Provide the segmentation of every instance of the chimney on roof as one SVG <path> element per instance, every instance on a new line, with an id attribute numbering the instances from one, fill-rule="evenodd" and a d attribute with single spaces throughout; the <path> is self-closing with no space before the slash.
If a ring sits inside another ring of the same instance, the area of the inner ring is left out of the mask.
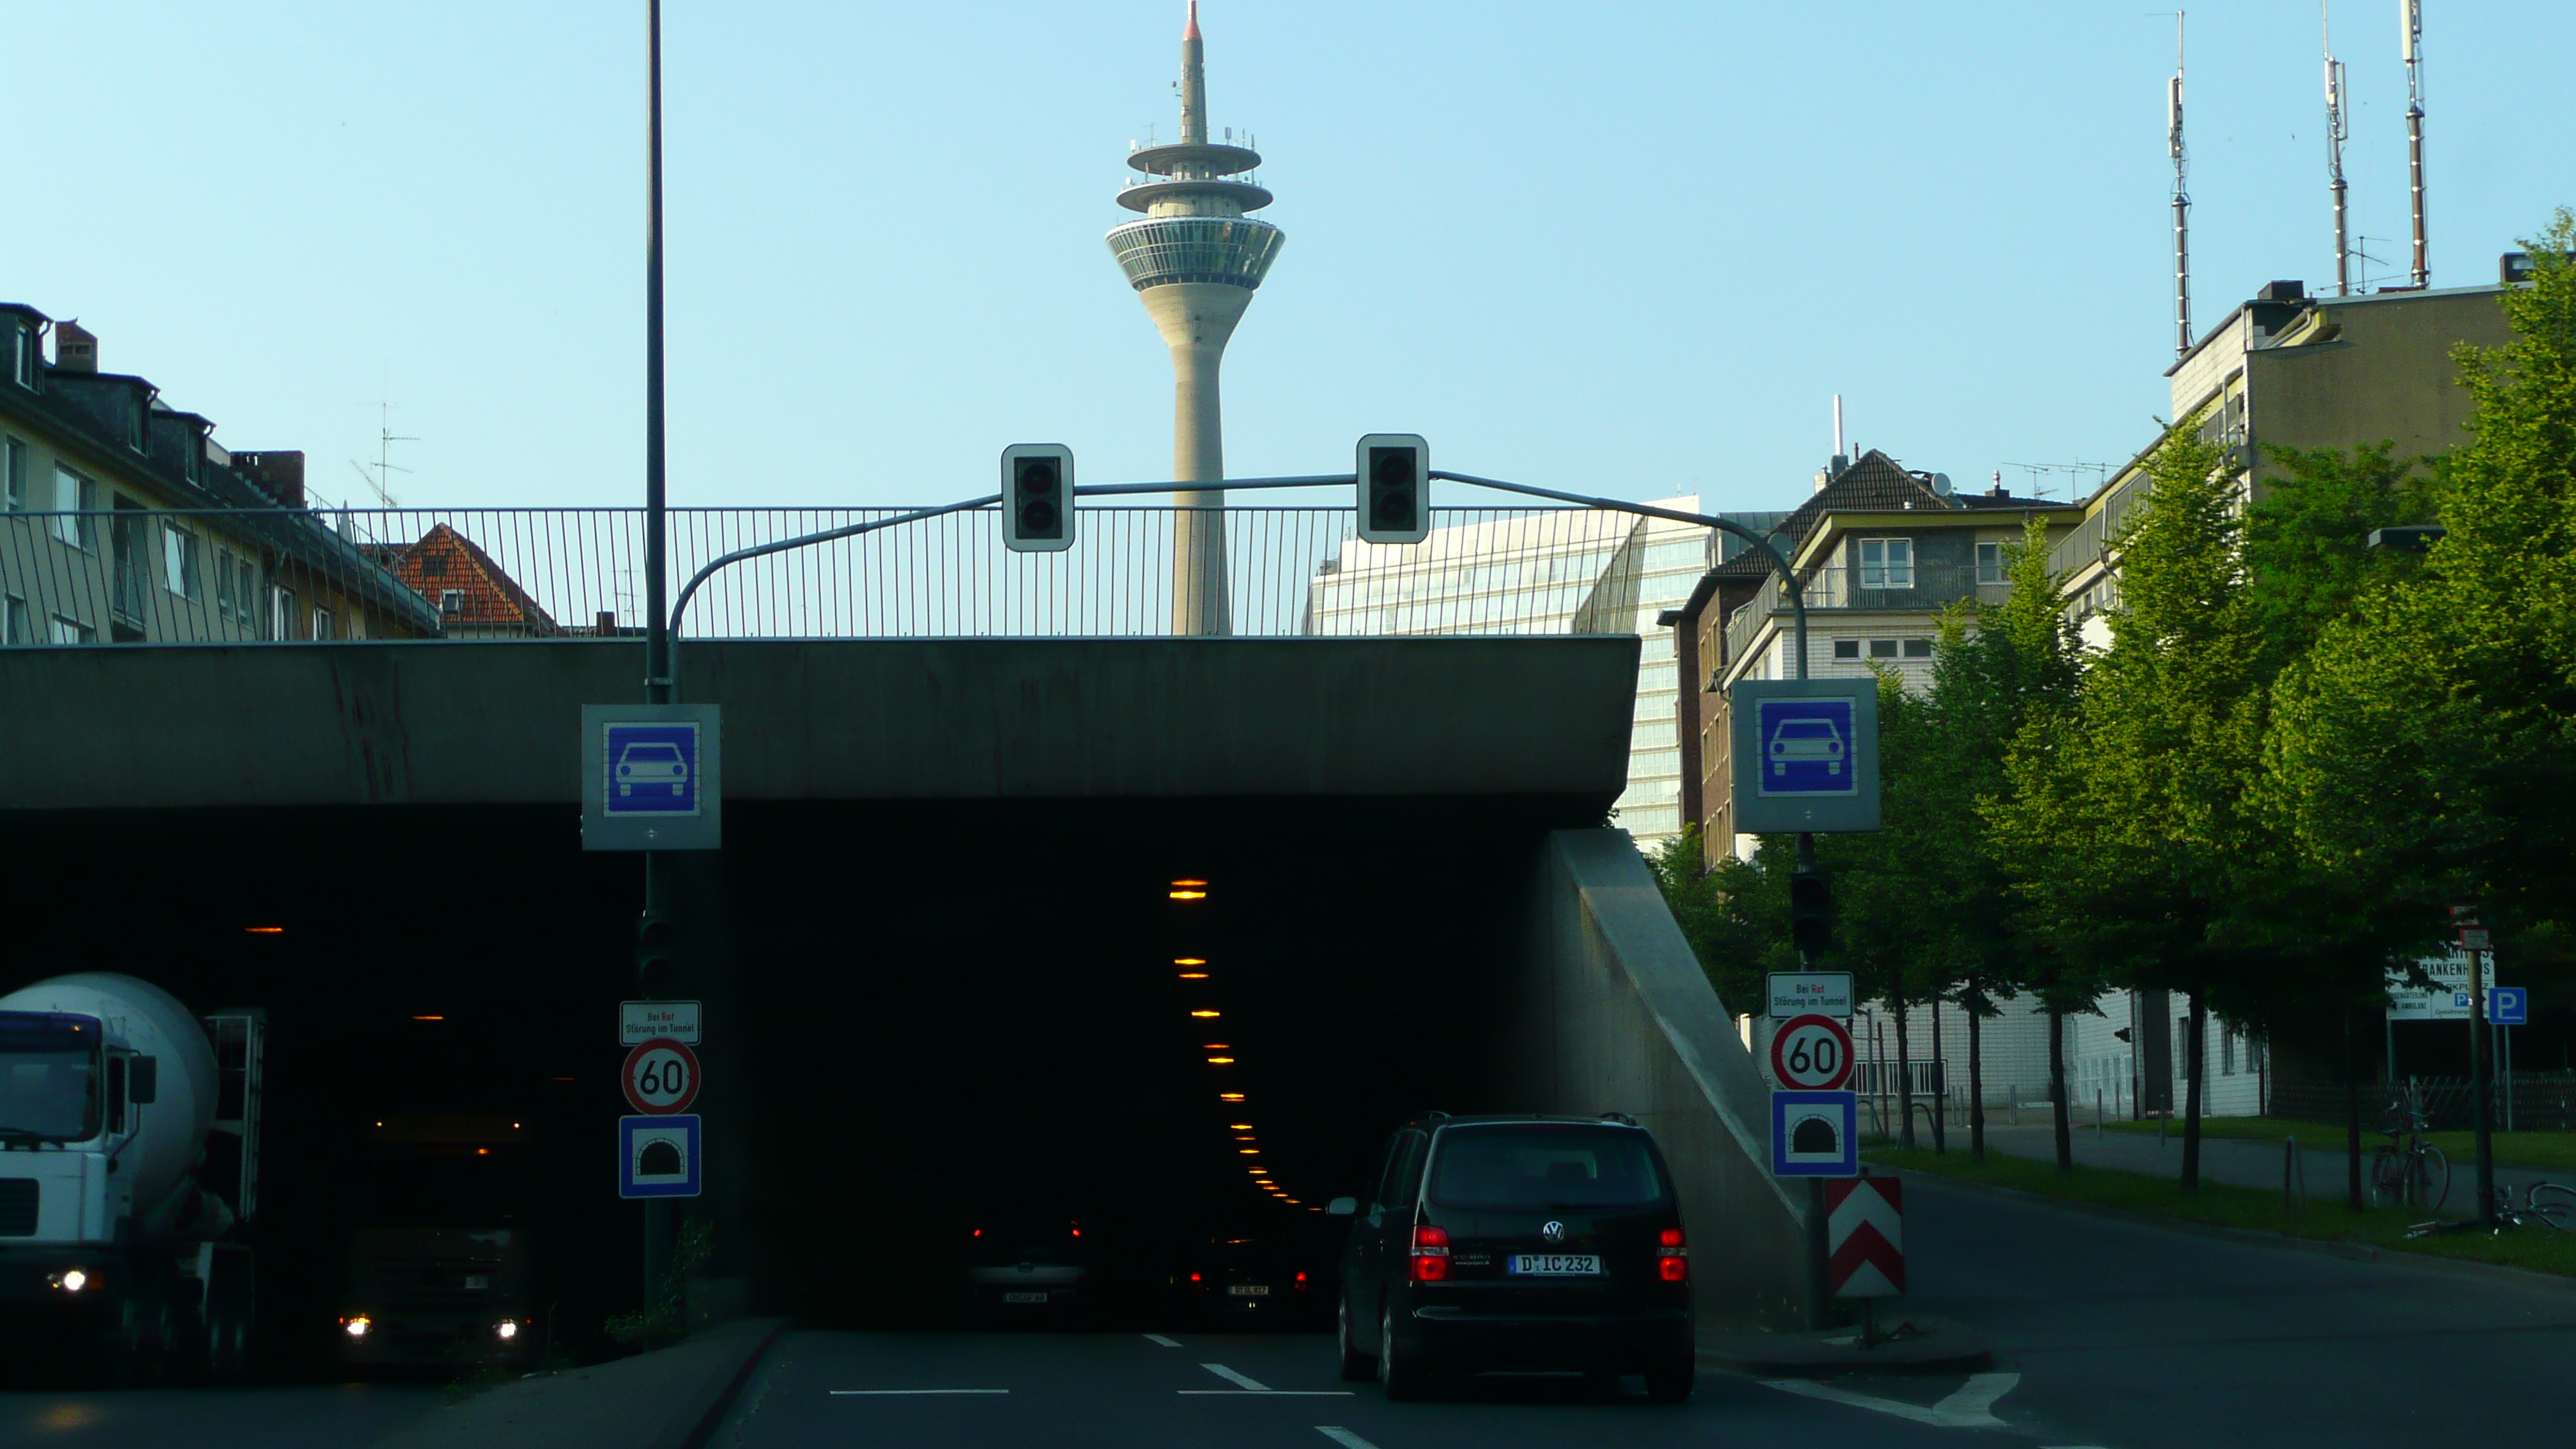
<path id="1" fill-rule="evenodd" d="M 292 508 L 306 507 L 304 476 L 305 454 L 299 450 L 275 450 L 259 452 L 235 452 L 232 456 L 235 467 L 248 475 L 280 506 Z"/>
<path id="2" fill-rule="evenodd" d="M 2259 291 L 2256 300 L 2266 302 L 2297 302 L 2306 300 L 2304 282 L 2297 280 L 2275 280 L 2264 285 Z"/>
<path id="3" fill-rule="evenodd" d="M 97 337 L 74 320 L 66 320 L 54 324 L 56 366 L 61 371 L 94 375 L 97 370 Z"/>

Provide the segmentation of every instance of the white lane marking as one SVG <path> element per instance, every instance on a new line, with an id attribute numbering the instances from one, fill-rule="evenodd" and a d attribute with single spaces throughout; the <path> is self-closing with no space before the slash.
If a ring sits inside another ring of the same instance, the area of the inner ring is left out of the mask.
<path id="1" fill-rule="evenodd" d="M 1264 1396 L 1285 1397 L 1296 1396 L 1319 1397 L 1350 1397 L 1355 1391 L 1281 1390 L 1264 1388 L 1255 1390 L 1230 1389 L 1226 1390 L 1178 1390 L 1179 1395 L 1190 1396 Z"/>
<path id="2" fill-rule="evenodd" d="M 1959 1390 L 1929 1407 L 1867 1395 L 1829 1384 L 1803 1380 L 1765 1381 L 1768 1386 L 1786 1392 L 1867 1409 L 1939 1427 L 1962 1428 L 2001 1428 L 2010 1426 L 1990 1412 L 1992 1404 L 2018 1384 L 2019 1374 L 1999 1372 L 1971 1375 Z"/>
<path id="3" fill-rule="evenodd" d="M 1338 1426 L 1315 1426 L 1318 1432 L 1347 1449 L 1379 1449 L 1375 1445 L 1346 1428 Z"/>
<path id="4" fill-rule="evenodd" d="M 1202 1363 L 1201 1368 L 1237 1385 L 1242 1389 L 1257 1392 L 1270 1392 L 1267 1386 L 1222 1364 L 1214 1363 Z"/>
<path id="5" fill-rule="evenodd" d="M 967 1388 L 963 1389 L 882 1389 L 836 1390 L 827 1391 L 830 1396 L 909 1396 L 932 1395 L 1008 1395 L 1011 1390 L 996 1388 Z"/>
<path id="6" fill-rule="evenodd" d="M 1143 1335 L 1148 1341 L 1167 1348 L 1177 1348 L 1182 1346 L 1178 1341 L 1160 1334 L 1148 1333 Z"/>

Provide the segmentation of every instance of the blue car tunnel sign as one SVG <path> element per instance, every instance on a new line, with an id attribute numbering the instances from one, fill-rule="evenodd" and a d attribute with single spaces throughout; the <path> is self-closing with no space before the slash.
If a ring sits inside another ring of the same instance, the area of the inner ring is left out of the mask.
<path id="1" fill-rule="evenodd" d="M 1877 681 L 1873 678 L 1837 678 L 1796 681 L 1745 681 L 1730 689 L 1733 830 L 1744 833 L 1868 831 L 1880 828 L 1877 744 Z"/>
<path id="2" fill-rule="evenodd" d="M 721 783 L 720 708 L 712 705 L 585 706 L 581 723 L 585 850 L 680 850 L 720 848 Z"/>

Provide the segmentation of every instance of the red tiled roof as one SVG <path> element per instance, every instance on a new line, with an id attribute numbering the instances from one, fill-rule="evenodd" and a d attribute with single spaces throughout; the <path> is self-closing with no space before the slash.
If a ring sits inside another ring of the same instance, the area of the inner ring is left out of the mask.
<path id="1" fill-rule="evenodd" d="M 386 567 L 440 611 L 443 622 L 450 624 L 517 627 L 536 633 L 555 633 L 558 626 L 541 606 L 478 545 L 443 521 L 435 525 L 415 543 L 394 552 Z M 443 597 L 452 592 L 462 595 L 455 610 L 444 608 Z"/>

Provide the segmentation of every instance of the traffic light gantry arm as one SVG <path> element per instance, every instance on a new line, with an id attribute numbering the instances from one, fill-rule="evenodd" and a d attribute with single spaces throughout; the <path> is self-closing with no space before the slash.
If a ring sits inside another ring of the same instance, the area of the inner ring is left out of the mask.
<path id="1" fill-rule="evenodd" d="M 1430 470 L 1429 478 L 1716 529 L 1740 538 L 1762 554 L 1778 576 L 1793 608 L 1798 678 L 1809 678 L 1807 617 L 1801 588 L 1793 568 L 1768 539 L 1725 518 L 1666 509 L 1624 500 L 1573 493 L 1442 470 Z M 1004 498 L 998 493 L 731 551 L 698 568 L 680 592 L 669 615 L 669 678 L 647 682 L 667 687 L 669 700 L 678 701 L 678 641 L 686 608 L 696 592 L 712 575 L 734 563 L 955 513 L 1000 505 Z M 1186 489 L 1235 491 L 1356 486 L 1355 473 L 1223 480 L 1217 483 L 1176 481 L 1078 485 L 1070 491 L 1075 498 L 1169 493 Z"/>

